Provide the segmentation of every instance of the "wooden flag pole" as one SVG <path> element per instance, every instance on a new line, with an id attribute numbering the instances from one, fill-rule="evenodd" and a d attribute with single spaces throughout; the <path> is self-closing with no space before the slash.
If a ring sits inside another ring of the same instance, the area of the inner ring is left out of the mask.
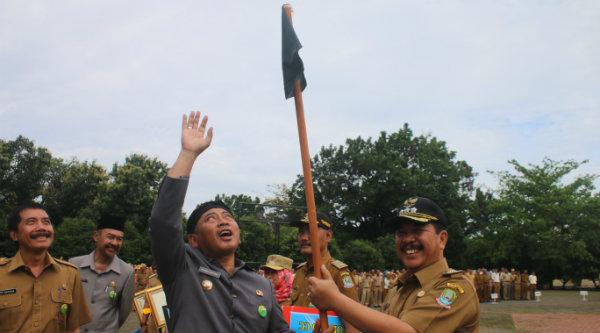
<path id="1" fill-rule="evenodd" d="M 321 268 L 321 257 L 318 233 L 317 217 L 310 158 L 304 112 L 302 93 L 300 80 L 295 80 L 294 97 L 298 130 L 300 144 L 305 190 L 305 196 L 307 205 L 309 224 L 310 239 L 311 243 L 313 268 L 315 277 L 322 279 Z M 328 324 L 327 315 L 325 311 L 320 310 L 319 315 L 322 330 L 328 329 Z M 289 4 L 284 7 L 290 22 L 292 22 L 292 9 Z"/>

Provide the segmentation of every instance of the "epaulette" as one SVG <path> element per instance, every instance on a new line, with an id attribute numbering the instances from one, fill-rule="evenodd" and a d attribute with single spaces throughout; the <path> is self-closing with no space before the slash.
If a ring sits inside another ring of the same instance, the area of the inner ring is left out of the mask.
<path id="1" fill-rule="evenodd" d="M 449 277 L 453 275 L 459 274 L 463 274 L 463 271 L 461 270 L 457 270 L 450 268 L 442 275 L 445 277 Z"/>
<path id="2" fill-rule="evenodd" d="M 0 260 L 0 266 L 2 266 L 8 264 L 11 260 L 11 258 L 7 258 L 1 257 Z"/>
<path id="3" fill-rule="evenodd" d="M 331 264 L 338 269 L 342 269 L 348 267 L 348 265 L 338 260 L 333 260 Z"/>
<path id="4" fill-rule="evenodd" d="M 55 261 L 61 264 L 62 264 L 73 267 L 73 268 L 77 269 L 79 268 L 75 265 L 67 261 L 61 259 L 55 258 L 54 259 Z"/>
<path id="5" fill-rule="evenodd" d="M 307 264 L 307 262 L 304 262 L 300 264 L 296 267 L 296 270 L 298 270 Z"/>

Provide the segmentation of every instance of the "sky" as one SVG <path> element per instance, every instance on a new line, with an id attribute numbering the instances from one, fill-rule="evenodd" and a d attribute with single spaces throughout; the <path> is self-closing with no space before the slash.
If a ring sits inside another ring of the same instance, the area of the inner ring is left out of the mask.
<path id="1" fill-rule="evenodd" d="M 220 193 L 270 197 L 276 184 L 291 184 L 302 171 L 293 99 L 284 99 L 281 64 L 281 1 L 29 1 L 5 0 L 0 2 L 0 139 L 11 140 L 22 134 L 51 151 L 54 156 L 96 162 L 108 168 L 133 153 L 142 153 L 172 164 L 179 151 L 181 115 L 195 109 L 208 115 L 215 134 L 212 146 L 196 161 L 184 210 L 190 211 L 197 202 L 208 200 Z M 497 178 L 487 171 L 513 170 L 507 161 L 513 159 L 523 164 L 540 164 L 543 159 L 587 161 L 576 173 L 600 173 L 600 1 L 512 0 L 303 1 L 293 1 L 295 30 L 304 47 L 301 51 L 308 85 L 303 95 L 311 156 L 327 145 L 343 145 L 347 138 L 378 136 L 381 131 L 396 132 L 406 122 L 417 135 L 432 135 L 442 140 L 477 172 L 476 183 L 486 189 L 497 188 Z"/>

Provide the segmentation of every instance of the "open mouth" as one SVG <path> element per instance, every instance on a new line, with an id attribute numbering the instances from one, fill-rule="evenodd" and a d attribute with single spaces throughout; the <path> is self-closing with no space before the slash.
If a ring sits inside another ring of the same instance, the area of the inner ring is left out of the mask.
<path id="1" fill-rule="evenodd" d="M 413 255 L 418 253 L 423 250 L 423 246 L 419 244 L 415 243 L 412 243 L 401 246 L 401 250 L 402 252 L 408 255 Z"/>
<path id="2" fill-rule="evenodd" d="M 231 240 L 233 236 L 233 232 L 232 231 L 228 229 L 223 229 L 225 230 L 221 230 L 218 234 L 218 237 L 222 240 L 227 241 Z"/>

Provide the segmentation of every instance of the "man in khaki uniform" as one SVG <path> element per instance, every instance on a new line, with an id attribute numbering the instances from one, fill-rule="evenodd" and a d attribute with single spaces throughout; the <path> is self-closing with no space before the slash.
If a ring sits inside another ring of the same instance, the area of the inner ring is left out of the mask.
<path id="1" fill-rule="evenodd" d="M 67 262 L 53 258 L 47 251 L 54 239 L 54 229 L 49 217 L 41 205 L 34 203 L 18 207 L 8 220 L 8 227 L 11 239 L 19 244 L 19 249 L 15 256 L 9 259 L 0 258 L 0 332 L 6 333 L 17 332 L 47 333 L 60 332 L 79 332 L 79 327 L 91 321 L 91 316 L 87 307 L 79 273 L 76 267 Z"/>
<path id="2" fill-rule="evenodd" d="M 521 299 L 524 300 L 530 300 L 529 293 L 529 275 L 527 271 L 528 270 L 524 270 L 520 277 L 521 279 Z"/>
<path id="3" fill-rule="evenodd" d="M 381 307 L 383 291 L 383 277 L 381 272 L 377 270 L 376 270 L 374 274 L 373 282 L 372 287 L 372 302 L 371 302 L 373 307 Z"/>
<path id="4" fill-rule="evenodd" d="M 475 287 L 479 302 L 481 303 L 485 301 L 484 288 L 484 279 L 483 275 L 484 275 L 482 268 L 478 269 L 477 274 L 475 277 Z"/>
<path id="5" fill-rule="evenodd" d="M 512 287 L 512 276 L 510 272 L 509 273 L 507 269 L 503 268 L 500 277 L 502 285 L 502 296 L 503 300 L 510 300 L 511 291 Z"/>
<path id="6" fill-rule="evenodd" d="M 332 225 L 327 215 L 319 212 L 317 215 L 319 238 L 321 257 L 321 262 L 331 274 L 339 291 L 350 298 L 356 301 L 358 300 L 357 291 L 352 274 L 346 264 L 338 260 L 333 259 L 328 250 L 328 245 L 333 236 Z M 308 278 L 314 275 L 314 268 L 312 262 L 312 250 L 310 242 L 310 235 L 308 229 L 308 219 L 307 216 L 296 224 L 299 228 L 298 240 L 301 254 L 307 258 L 307 262 L 301 264 L 296 268 L 291 299 L 291 306 L 313 307 L 308 295 Z M 356 332 L 349 324 L 345 323 L 347 332 Z"/>
<path id="7" fill-rule="evenodd" d="M 371 288 L 373 280 L 372 275 L 368 272 L 366 272 L 364 277 L 362 286 L 361 291 L 360 303 L 366 306 L 370 306 L 371 296 Z"/>
<path id="8" fill-rule="evenodd" d="M 514 299 L 517 300 L 521 300 L 522 295 L 522 291 L 521 276 L 520 271 L 516 270 L 513 274 L 514 294 Z"/>
<path id="9" fill-rule="evenodd" d="M 491 297 L 492 285 L 491 277 L 486 269 L 483 269 L 483 287 L 484 291 L 483 293 L 485 302 L 489 302 L 491 301 Z"/>
<path id="10" fill-rule="evenodd" d="M 411 198 L 405 202 L 397 217 L 398 227 L 395 233 L 396 250 L 400 259 L 407 268 L 407 272 L 400 277 L 396 288 L 391 289 L 383 307 L 384 314 L 363 306 L 343 295 L 333 288 L 334 283 L 327 271 L 323 269 L 325 279 L 309 278 L 311 301 L 321 310 L 332 310 L 363 332 L 423 333 L 428 332 L 479 332 L 479 305 L 474 287 L 462 272 L 450 269 L 443 254 L 448 238 L 446 219 L 441 209 L 430 199 L 422 198 Z M 334 332 L 331 326 L 325 333 Z"/>

